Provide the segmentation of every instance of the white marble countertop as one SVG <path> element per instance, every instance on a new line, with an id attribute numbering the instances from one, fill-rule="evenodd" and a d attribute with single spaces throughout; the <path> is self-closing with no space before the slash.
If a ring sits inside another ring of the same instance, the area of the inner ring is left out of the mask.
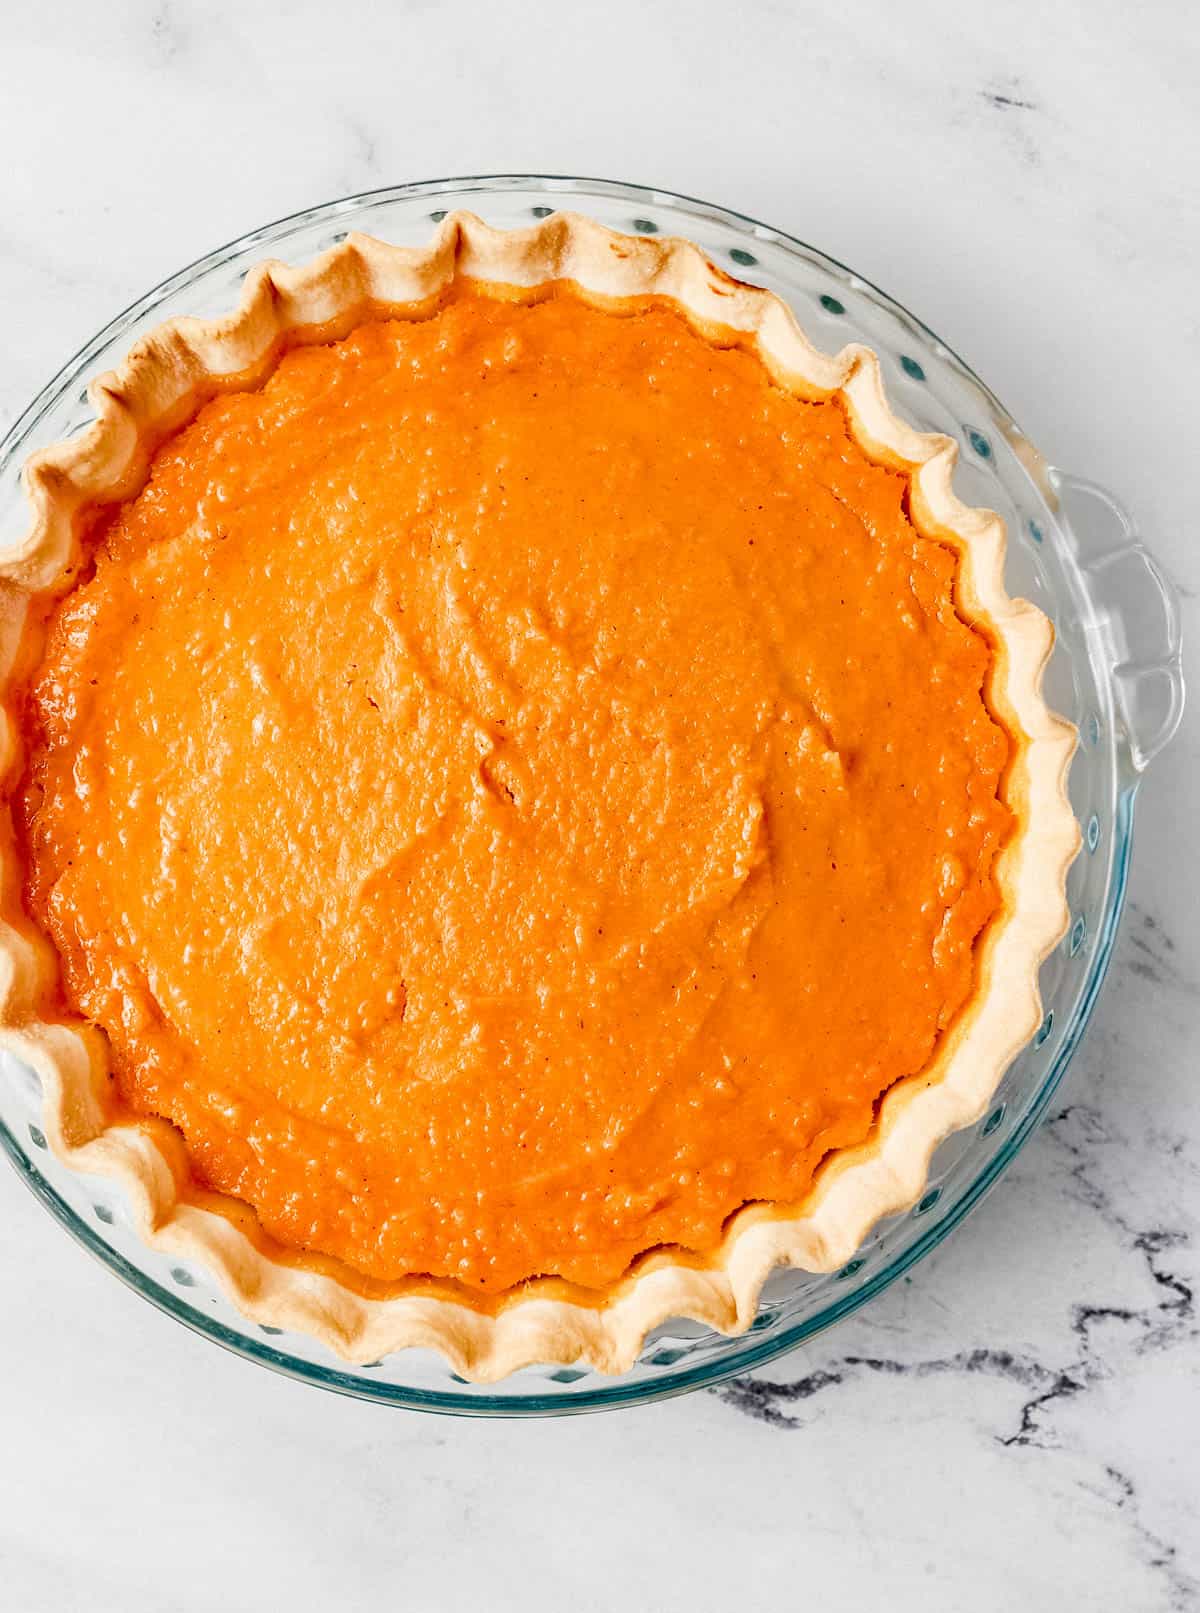
<path id="1" fill-rule="evenodd" d="M 1177 1611 L 1200 1606 L 1200 1330 L 1196 1310 L 1200 1137 L 1200 898 L 1196 830 L 1200 727 L 1194 716 L 1151 771 L 1141 800 L 1131 900 L 1108 986 L 1051 1117 L 986 1205 L 934 1256 L 855 1319 L 756 1378 L 633 1413 L 540 1424 L 455 1423 L 341 1400 L 269 1375 L 194 1337 L 122 1288 L 63 1235 L 10 1173 L 0 1171 L 0 1601 L 21 1613 L 403 1607 L 415 1610 L 789 1607 Z M 1200 629 L 1195 511 L 1200 20 L 1183 4 L 964 7 L 939 0 L 805 8 L 771 0 L 534 4 L 224 3 L 72 3 L 4 8 L 0 21 L 0 306 L 4 311 L 0 429 L 99 324 L 166 273 L 255 224 L 334 195 L 401 180 L 480 171 L 573 171 L 653 183 L 734 206 L 804 236 L 885 286 L 965 354 L 1057 463 L 1100 477 L 1126 501 L 1183 589 L 1190 628 Z"/>

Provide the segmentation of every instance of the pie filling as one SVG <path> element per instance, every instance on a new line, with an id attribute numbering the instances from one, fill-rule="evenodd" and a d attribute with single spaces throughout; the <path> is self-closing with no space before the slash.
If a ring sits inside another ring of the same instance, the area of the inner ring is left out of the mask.
<path id="1" fill-rule="evenodd" d="M 28 854 L 27 905 L 60 954 L 62 1003 L 106 1032 L 120 1104 L 178 1127 L 198 1186 L 245 1200 L 284 1249 L 335 1258 L 372 1281 L 427 1273 L 491 1295 L 541 1273 L 599 1290 L 660 1244 L 711 1252 L 729 1215 L 748 1202 L 802 1203 L 826 1154 L 867 1138 L 881 1093 L 923 1069 L 976 984 L 977 942 L 1000 903 L 993 862 L 1013 823 L 1000 788 L 1011 740 L 986 703 L 992 646 L 955 608 L 956 551 L 919 535 L 907 515 L 906 477 L 875 464 L 853 440 L 840 404 L 802 402 L 773 383 L 752 350 L 699 335 L 672 305 L 643 298 L 614 313 L 565 288 L 521 299 L 460 285 L 428 319 L 369 322 L 339 342 L 291 350 L 260 389 L 219 396 L 157 453 L 143 491 L 98 519 L 92 572 L 55 609 L 27 708 L 28 769 L 17 817 Z"/>

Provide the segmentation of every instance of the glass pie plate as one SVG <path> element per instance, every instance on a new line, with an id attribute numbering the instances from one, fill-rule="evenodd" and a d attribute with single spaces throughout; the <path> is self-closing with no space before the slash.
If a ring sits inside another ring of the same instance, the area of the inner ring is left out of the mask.
<path id="1" fill-rule="evenodd" d="M 1000 1176 L 1039 1121 L 1083 1034 L 1103 981 L 1122 907 L 1138 786 L 1144 770 L 1178 726 L 1183 698 L 1178 607 L 1171 587 L 1108 492 L 1049 466 L 982 381 L 919 320 L 848 268 L 775 229 L 703 202 L 619 183 L 560 177 L 504 176 L 413 183 L 339 200 L 256 230 L 176 274 L 107 325 L 48 385 L 0 443 L 0 545 L 18 540 L 29 521 L 18 473 L 30 452 L 81 429 L 91 420 L 85 384 L 117 361 L 140 334 L 170 316 L 224 314 L 236 303 L 244 271 L 266 255 L 303 262 L 355 229 L 408 245 L 423 243 L 447 210 L 466 206 L 497 227 L 522 227 L 560 207 L 576 208 L 623 232 L 688 236 L 732 275 L 767 286 L 788 301 L 813 341 L 831 351 L 860 340 L 880 354 L 892 403 L 914 425 L 957 437 L 962 450 L 956 485 L 962 499 L 1000 511 L 1009 529 L 1008 588 L 1035 601 L 1056 623 L 1057 645 L 1046 681 L 1050 703 L 1075 723 L 1081 736 L 1069 783 L 1084 842 L 1069 878 L 1071 929 L 1041 971 L 1046 1016 L 1033 1041 L 1007 1072 L 984 1119 L 947 1139 L 934 1157 L 926 1192 L 911 1211 L 878 1224 L 849 1265 L 832 1276 L 780 1271 L 769 1281 L 751 1331 L 734 1339 L 682 1320 L 655 1329 L 632 1370 L 614 1379 L 575 1367 L 532 1367 L 488 1387 L 465 1383 L 432 1352 L 403 1350 L 369 1367 L 347 1368 L 313 1340 L 257 1325 L 237 1313 L 202 1266 L 155 1253 L 135 1235 L 118 1188 L 67 1170 L 46 1148 L 37 1078 L 11 1056 L 0 1061 L 0 1143 L 33 1192 L 72 1235 L 141 1295 L 208 1338 L 264 1366 L 326 1388 L 393 1405 L 466 1414 L 541 1415 L 618 1407 L 683 1392 L 759 1366 L 845 1317 L 896 1280 L 951 1232 Z"/>

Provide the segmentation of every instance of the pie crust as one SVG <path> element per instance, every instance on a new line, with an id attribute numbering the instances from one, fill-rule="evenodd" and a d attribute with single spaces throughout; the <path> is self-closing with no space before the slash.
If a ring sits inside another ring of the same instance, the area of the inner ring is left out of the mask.
<path id="1" fill-rule="evenodd" d="M 423 1280 L 390 1298 L 364 1298 L 321 1264 L 284 1263 L 267 1250 L 245 1205 L 220 1213 L 181 1196 L 188 1168 L 176 1133 L 163 1121 L 106 1118 L 107 1043 L 95 1028 L 51 1014 L 54 951 L 23 913 L 19 864 L 7 800 L 0 823 L 0 1044 L 36 1070 L 44 1088 L 46 1136 L 57 1155 L 79 1171 L 115 1178 L 126 1190 L 139 1233 L 151 1246 L 207 1265 L 240 1310 L 259 1324 L 312 1334 L 350 1363 L 368 1363 L 410 1345 L 439 1350 L 463 1378 L 491 1382 L 529 1364 L 582 1362 L 608 1374 L 630 1368 L 651 1329 L 670 1317 L 688 1317 L 731 1335 L 751 1326 L 764 1280 L 779 1265 L 827 1273 L 847 1262 L 877 1219 L 904 1210 L 921 1195 L 936 1144 L 981 1115 L 1009 1063 L 1040 1025 L 1039 965 L 1067 930 L 1066 874 L 1079 840 L 1065 785 L 1076 732 L 1044 703 L 1040 684 L 1054 634 L 1044 614 L 1004 589 L 1005 527 L 995 513 L 962 505 L 951 488 L 958 446 L 948 436 L 918 433 L 890 411 L 876 354 L 857 344 L 828 357 L 810 344 L 782 300 L 728 277 L 685 240 L 623 236 L 578 215 L 557 212 L 527 231 L 497 232 L 469 213 L 447 216 L 428 248 L 401 248 L 356 234 L 301 268 L 266 261 L 249 274 L 239 310 L 223 321 L 172 320 L 136 343 L 119 369 L 93 380 L 88 393 L 97 418 L 89 429 L 32 457 L 24 473 L 35 520 L 24 542 L 0 558 L 0 626 L 5 704 L 0 739 L 6 797 L 17 785 L 22 747 L 14 697 L 38 657 L 37 615 L 30 604 L 68 591 L 80 570 L 87 513 L 138 492 L 155 448 L 217 392 L 256 384 L 289 345 L 334 339 L 365 320 L 427 311 L 455 276 L 524 287 L 569 280 L 597 298 L 671 297 L 702 332 L 721 326 L 748 333 L 776 382 L 805 398 L 841 397 L 855 438 L 872 458 L 909 475 L 911 520 L 921 534 L 955 544 L 961 556 L 957 595 L 970 619 L 987 624 L 996 645 L 991 705 L 1018 741 L 1005 789 L 1019 826 L 994 865 L 1003 905 L 979 947 L 977 988 L 924 1072 L 884 1094 L 870 1141 L 827 1158 L 800 1215 L 757 1204 L 736 1212 L 709 1264 L 667 1249 L 647 1253 L 599 1302 L 555 1278 L 534 1279 L 489 1304 L 443 1280 Z"/>

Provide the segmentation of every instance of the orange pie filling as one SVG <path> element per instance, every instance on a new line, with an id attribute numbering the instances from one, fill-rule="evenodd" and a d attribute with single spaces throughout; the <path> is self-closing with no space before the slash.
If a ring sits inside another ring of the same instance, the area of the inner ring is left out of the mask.
<path id="1" fill-rule="evenodd" d="M 1000 901 L 992 864 L 1013 822 L 1000 790 L 1011 742 L 986 702 L 992 646 L 955 608 L 956 551 L 920 535 L 907 517 L 907 477 L 875 464 L 853 440 L 840 404 L 802 402 L 773 383 L 753 351 L 705 339 L 671 305 L 643 299 L 613 313 L 565 289 L 524 301 L 459 287 L 430 318 L 366 323 L 342 341 L 290 351 L 261 388 L 218 397 L 156 454 L 145 489 L 98 521 L 92 571 L 56 608 L 27 706 L 28 770 L 18 818 L 28 853 L 27 904 L 60 953 L 62 1003 L 106 1032 L 119 1102 L 179 1128 L 197 1188 L 242 1199 L 285 1250 L 335 1258 L 374 1282 L 431 1274 L 491 1295 L 541 1273 L 601 1289 L 660 1244 L 711 1252 L 729 1215 L 748 1202 L 802 1203 L 826 1154 L 868 1137 L 882 1092 L 924 1069 L 976 984 L 978 941 Z"/>

